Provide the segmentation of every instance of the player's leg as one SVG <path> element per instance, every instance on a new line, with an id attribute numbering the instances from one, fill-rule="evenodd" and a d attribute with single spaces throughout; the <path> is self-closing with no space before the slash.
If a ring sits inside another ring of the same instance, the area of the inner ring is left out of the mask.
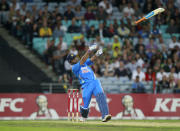
<path id="1" fill-rule="evenodd" d="M 93 94 L 95 95 L 96 99 L 97 102 L 102 116 L 102 121 L 105 122 L 111 119 L 111 115 L 109 115 L 109 110 L 108 105 L 106 100 L 106 96 L 102 88 L 101 84 L 99 80 L 96 80 L 95 85 L 95 89 L 94 87 Z"/>
<path id="2" fill-rule="evenodd" d="M 89 110 L 89 106 L 93 91 L 92 93 L 92 91 L 91 84 L 87 84 L 89 85 L 85 87 L 82 89 L 82 97 L 84 105 L 82 106 L 80 106 L 80 112 L 83 118 L 87 118 L 88 116 Z"/>

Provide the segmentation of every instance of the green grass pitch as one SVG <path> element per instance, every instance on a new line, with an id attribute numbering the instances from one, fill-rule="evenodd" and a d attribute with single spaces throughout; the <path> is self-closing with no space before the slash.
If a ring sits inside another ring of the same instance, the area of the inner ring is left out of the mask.
<path id="1" fill-rule="evenodd" d="M 10 121 L 12 120 L 8 121 L 0 121 L 0 131 L 180 131 L 180 120 L 113 120 L 109 122 L 105 123 L 98 121 L 89 121 L 81 123 L 82 122 L 70 122 L 63 120 L 52 121 L 50 120 L 36 120 L 32 121 L 28 120 L 20 120 L 14 121 L 16 120 Z"/>

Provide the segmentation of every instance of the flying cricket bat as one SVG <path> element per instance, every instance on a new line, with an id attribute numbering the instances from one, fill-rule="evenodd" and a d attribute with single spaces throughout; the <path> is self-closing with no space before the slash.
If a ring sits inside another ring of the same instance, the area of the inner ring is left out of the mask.
<path id="1" fill-rule="evenodd" d="M 158 14 L 163 12 L 164 11 L 166 10 L 163 8 L 158 8 L 152 11 L 142 18 L 136 21 L 135 20 L 135 24 L 137 24 L 152 17 Z"/>

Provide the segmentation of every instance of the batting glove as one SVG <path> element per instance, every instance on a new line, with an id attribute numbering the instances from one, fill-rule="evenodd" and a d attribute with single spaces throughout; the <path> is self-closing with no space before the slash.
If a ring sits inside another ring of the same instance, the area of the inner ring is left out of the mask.
<path id="1" fill-rule="evenodd" d="M 103 54 L 103 50 L 101 49 L 99 49 L 96 53 L 96 54 L 94 55 L 99 56 Z"/>
<path id="2" fill-rule="evenodd" d="M 95 44 L 94 44 L 90 46 L 88 50 L 91 52 L 92 51 L 96 49 L 97 49 L 97 45 Z"/>

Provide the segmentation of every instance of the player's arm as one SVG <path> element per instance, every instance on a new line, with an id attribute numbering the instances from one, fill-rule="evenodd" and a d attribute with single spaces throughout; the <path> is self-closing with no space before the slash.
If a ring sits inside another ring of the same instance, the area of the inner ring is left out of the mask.
<path id="1" fill-rule="evenodd" d="M 97 45 L 93 45 L 89 47 L 89 48 L 83 56 L 80 61 L 80 65 L 84 64 L 88 58 L 91 51 L 95 50 L 96 48 L 97 50 Z"/>
<path id="2" fill-rule="evenodd" d="M 92 62 L 96 60 L 99 56 L 103 54 L 103 50 L 101 49 L 99 49 L 96 53 L 96 54 L 91 57 L 91 60 Z"/>

